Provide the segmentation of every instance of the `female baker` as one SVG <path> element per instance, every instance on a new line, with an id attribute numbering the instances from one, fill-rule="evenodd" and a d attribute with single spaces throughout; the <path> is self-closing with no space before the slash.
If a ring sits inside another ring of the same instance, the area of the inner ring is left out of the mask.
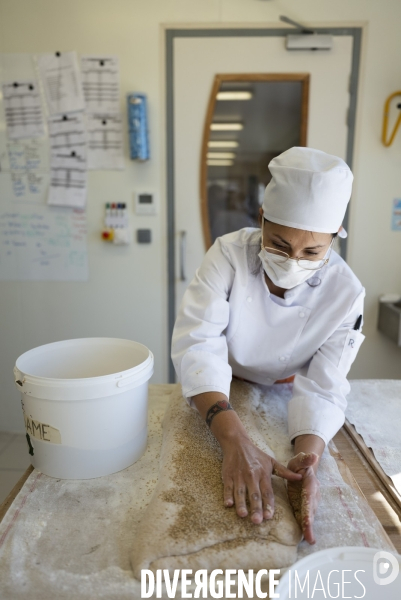
<path id="1" fill-rule="evenodd" d="M 271 485 L 271 472 L 288 480 L 288 496 L 294 508 L 302 502 L 302 510 L 295 511 L 307 542 L 314 543 L 313 522 L 320 495 L 316 469 L 325 446 L 343 424 L 349 386 L 346 376 L 365 336 L 360 333 L 365 290 L 350 268 L 332 248 L 336 236 L 346 237 L 342 222 L 351 193 L 353 175 L 345 162 L 339 158 L 311 148 L 294 147 L 273 159 L 269 165 L 272 178 L 266 188 L 261 214 L 261 229 L 245 228 L 218 238 L 208 252 L 183 298 L 173 333 L 172 358 L 184 395 L 205 419 L 221 446 L 223 453 L 224 506 L 236 506 L 237 515 L 244 518 L 248 513 L 246 501 L 248 495 L 252 523 L 257 524 L 274 516 L 274 498 Z M 288 406 L 288 428 L 295 454 L 286 468 L 257 448 L 250 440 L 240 420 L 228 403 L 232 376 L 268 386 L 294 375 L 293 394 Z"/>

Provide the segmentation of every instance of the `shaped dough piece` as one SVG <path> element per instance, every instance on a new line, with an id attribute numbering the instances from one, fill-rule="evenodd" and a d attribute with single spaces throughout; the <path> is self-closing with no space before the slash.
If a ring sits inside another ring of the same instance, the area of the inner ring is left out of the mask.
<path id="1" fill-rule="evenodd" d="M 150 502 L 136 532 L 134 546 L 131 556 L 131 563 L 135 577 L 140 579 L 141 569 L 168 569 L 172 575 L 173 569 L 233 569 L 254 570 L 286 567 L 294 563 L 297 557 L 297 546 L 302 536 L 289 505 L 285 487 L 281 478 L 272 477 L 275 496 L 275 513 L 273 519 L 258 525 L 253 525 L 248 517 L 242 519 L 236 515 L 235 507 L 225 508 L 223 504 L 223 488 L 221 474 L 222 453 L 219 445 L 196 410 L 188 406 L 184 399 L 177 395 L 171 402 L 166 412 L 163 423 L 163 440 L 160 463 L 159 479 Z M 230 402 L 238 414 L 253 442 L 266 453 L 273 455 L 255 424 L 250 408 L 249 398 L 253 387 L 243 382 L 235 381 L 231 387 Z"/>

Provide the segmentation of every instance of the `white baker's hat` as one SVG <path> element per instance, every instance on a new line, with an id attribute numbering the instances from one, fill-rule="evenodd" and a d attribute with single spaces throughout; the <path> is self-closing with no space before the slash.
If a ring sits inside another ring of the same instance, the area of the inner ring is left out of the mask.
<path id="1" fill-rule="evenodd" d="M 337 232 L 342 223 L 351 194 L 352 189 L 353 175 L 347 164 L 340 158 L 315 149 L 303 147 L 293 147 L 273 159 L 268 165 L 272 178 L 265 190 L 263 205 L 264 217 L 268 220 L 281 225 L 321 233 L 333 233 Z M 343 238 L 348 236 L 344 228 L 337 234 Z"/>

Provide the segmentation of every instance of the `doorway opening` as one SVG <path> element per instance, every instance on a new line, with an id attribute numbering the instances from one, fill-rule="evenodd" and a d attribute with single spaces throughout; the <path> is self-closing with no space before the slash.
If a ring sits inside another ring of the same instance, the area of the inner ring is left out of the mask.
<path id="1" fill-rule="evenodd" d="M 198 221 L 198 230 L 194 232 L 195 212 L 194 207 L 202 206 L 203 220 L 210 228 L 207 199 L 209 166 L 203 158 L 211 159 L 202 148 L 202 140 L 204 112 L 200 118 L 201 127 L 195 130 L 199 133 L 199 145 L 193 146 L 199 152 L 191 164 L 192 179 L 195 187 L 183 185 L 183 180 L 178 178 L 178 162 L 175 156 L 175 150 L 179 137 L 175 109 L 177 98 L 175 84 L 179 70 L 177 63 L 181 41 L 225 42 L 229 45 L 243 40 L 252 43 L 257 40 L 272 40 L 276 53 L 285 48 L 285 39 L 289 32 L 288 27 L 278 28 L 254 27 L 232 27 L 212 28 L 208 26 L 195 28 L 187 27 L 179 28 L 172 26 L 165 29 L 166 91 L 166 137 L 167 229 L 168 309 L 168 354 L 170 354 L 170 342 L 176 316 L 176 308 L 182 295 L 183 286 L 180 275 L 180 252 L 179 239 L 182 231 L 190 231 L 190 240 L 196 239 L 196 247 L 190 246 L 186 254 L 189 277 L 193 270 L 193 263 L 199 266 L 200 262 L 195 255 L 204 251 L 211 243 L 211 231 L 207 241 L 205 232 L 208 228 Z M 342 27 L 318 27 L 315 32 L 332 35 L 335 43 L 343 48 L 351 37 L 350 58 L 350 72 L 346 84 L 348 108 L 344 112 L 344 122 L 347 132 L 345 138 L 345 152 L 331 152 L 343 156 L 348 165 L 352 168 L 362 33 L 362 27 L 344 26 Z M 330 53 L 305 52 L 288 54 L 299 57 L 300 72 L 310 71 L 314 84 L 318 82 L 309 66 L 310 62 L 323 61 L 323 57 L 329 57 Z M 266 50 L 264 54 L 255 54 L 255 65 L 252 72 L 276 72 L 276 67 L 270 63 L 275 55 Z M 317 113 L 314 101 L 314 92 L 311 86 L 308 134 L 309 138 L 307 143 L 313 145 L 315 138 L 320 136 L 322 129 L 313 129 L 313 115 Z M 328 97 L 327 88 L 321 87 L 318 91 L 326 97 L 324 111 L 328 114 L 337 107 L 334 98 Z M 205 190 L 200 203 L 199 196 L 199 162 L 205 161 L 202 180 Z M 183 202 L 190 220 L 191 226 L 180 223 L 180 215 L 184 214 L 182 207 Z M 277 65 L 277 71 L 281 73 L 292 73 L 298 69 L 291 66 L 287 69 Z M 169 359 L 169 376 L 171 382 L 175 381 L 175 369 Z M 217 59 L 214 74 L 233 71 L 217 66 Z M 326 135 L 333 135 L 327 131 L 333 128 L 333 122 L 328 115 Z M 341 254 L 346 258 L 346 239 L 341 241 Z M 257 57 L 262 57 L 264 64 L 257 63 Z M 247 67 L 237 66 L 242 74 Z M 190 192 L 180 196 L 182 188 Z M 336 73 L 331 81 L 339 81 Z M 220 140 L 209 138 L 208 132 L 207 142 Z M 347 228 L 348 213 L 343 224 Z M 191 67 L 193 72 L 198 73 L 193 68 L 194 63 L 192 59 Z M 214 106 L 209 118 L 213 120 Z M 340 52 L 339 57 L 345 58 L 346 54 Z M 188 131 L 192 129 L 190 122 L 187 126 Z M 189 208 L 190 199 L 195 203 Z M 303 62 L 303 69 L 301 65 L 301 58 L 308 62 Z M 195 161 L 197 165 L 197 173 L 195 177 Z M 252 180 L 247 187 L 252 188 Z M 337 129 L 333 134 L 336 140 Z M 242 63 L 241 56 L 237 64 Z M 197 107 L 196 98 L 193 105 Z M 216 149 L 211 147 L 210 152 Z"/>

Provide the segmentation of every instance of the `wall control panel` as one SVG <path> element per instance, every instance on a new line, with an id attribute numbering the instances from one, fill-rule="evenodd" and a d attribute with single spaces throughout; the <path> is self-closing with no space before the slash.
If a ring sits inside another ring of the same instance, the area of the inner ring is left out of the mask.
<path id="1" fill-rule="evenodd" d="M 156 194 L 144 192 L 142 193 L 135 193 L 135 211 L 137 215 L 156 215 L 157 211 L 155 195 Z"/>
<path id="2" fill-rule="evenodd" d="M 104 228 L 101 234 L 102 240 L 111 243 L 118 245 L 127 245 L 131 243 L 132 234 L 129 226 L 128 211 L 125 203 L 107 203 L 105 207 L 104 224 Z"/>

